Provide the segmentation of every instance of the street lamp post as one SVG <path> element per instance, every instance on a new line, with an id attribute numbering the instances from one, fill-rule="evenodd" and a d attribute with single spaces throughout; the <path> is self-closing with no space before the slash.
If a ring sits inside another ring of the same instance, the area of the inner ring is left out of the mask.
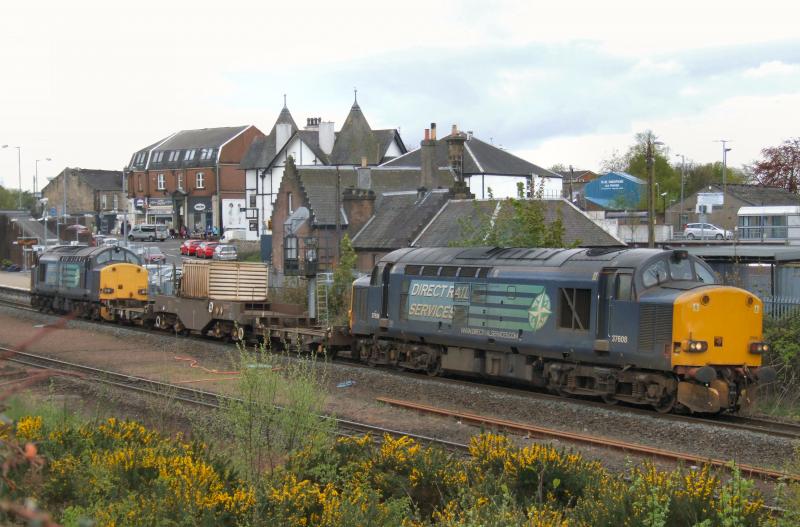
<path id="1" fill-rule="evenodd" d="M 18 209 L 22 210 L 22 189 L 21 166 L 21 146 L 16 146 L 18 153 L 18 174 L 19 188 L 18 205 Z M 0 148 L 8 148 L 10 145 L 3 145 Z"/>
<path id="2" fill-rule="evenodd" d="M 718 140 L 715 142 L 720 142 L 722 145 L 722 176 L 723 194 L 726 194 L 727 190 L 726 173 L 726 165 L 727 153 L 733 149 L 727 147 L 727 143 L 732 142 L 729 140 L 722 140 Z"/>

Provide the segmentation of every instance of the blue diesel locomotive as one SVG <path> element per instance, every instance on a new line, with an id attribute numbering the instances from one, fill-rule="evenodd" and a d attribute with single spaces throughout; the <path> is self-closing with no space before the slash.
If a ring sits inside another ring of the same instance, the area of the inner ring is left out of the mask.
<path id="1" fill-rule="evenodd" d="M 443 248 L 408 248 L 392 252 L 381 259 L 370 276 L 354 281 L 350 319 L 355 357 L 371 364 L 384 364 L 436 374 L 443 371 L 506 380 L 547 389 L 555 393 L 597 396 L 611 404 L 621 401 L 652 406 L 658 410 L 712 413 L 735 411 L 752 400 L 754 384 L 772 380 L 776 372 L 761 365 L 761 354 L 769 348 L 762 340 L 762 302 L 754 295 L 741 289 L 720 285 L 705 262 L 680 250 L 629 249 Z"/>

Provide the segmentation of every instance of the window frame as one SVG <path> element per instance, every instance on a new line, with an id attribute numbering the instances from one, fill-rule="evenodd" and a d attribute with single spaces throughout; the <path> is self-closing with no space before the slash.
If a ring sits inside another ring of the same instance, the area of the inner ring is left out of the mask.
<path id="1" fill-rule="evenodd" d="M 202 172 L 197 172 L 195 175 L 195 188 L 198 189 L 205 189 L 204 173 Z"/>
<path id="2" fill-rule="evenodd" d="M 165 175 L 164 173 L 158 173 L 157 176 L 157 190 L 166 190 L 166 186 Z"/>

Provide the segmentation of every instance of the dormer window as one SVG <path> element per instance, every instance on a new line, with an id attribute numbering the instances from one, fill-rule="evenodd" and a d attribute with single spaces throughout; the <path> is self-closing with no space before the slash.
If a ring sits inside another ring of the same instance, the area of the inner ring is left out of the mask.
<path id="1" fill-rule="evenodd" d="M 162 151 L 158 152 L 154 152 L 152 162 L 155 163 L 161 163 L 163 159 L 163 155 L 164 153 L 165 152 Z"/>
<path id="2" fill-rule="evenodd" d="M 196 150 L 194 149 L 189 149 L 191 150 L 187 150 L 184 157 L 184 161 L 191 161 L 195 158 Z"/>
<path id="3" fill-rule="evenodd" d="M 202 148 L 200 154 L 200 159 L 203 160 L 209 160 L 212 158 L 214 150 L 213 148 Z"/>
<path id="4" fill-rule="evenodd" d="M 181 152 L 177 150 L 173 150 L 175 151 L 170 152 L 169 158 L 169 162 L 172 163 L 176 162 L 179 158 Z"/>

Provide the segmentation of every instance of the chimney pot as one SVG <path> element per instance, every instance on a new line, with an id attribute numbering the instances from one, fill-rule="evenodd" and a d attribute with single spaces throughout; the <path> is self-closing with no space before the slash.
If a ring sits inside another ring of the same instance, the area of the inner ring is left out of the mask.
<path id="1" fill-rule="evenodd" d="M 454 135 L 458 133 L 458 129 L 456 124 L 453 124 L 452 127 L 451 133 Z"/>
<path id="2" fill-rule="evenodd" d="M 431 123 L 431 130 L 430 139 L 434 141 L 436 140 L 436 123 Z"/>
<path id="3" fill-rule="evenodd" d="M 430 140 L 430 129 L 426 128 L 424 131 L 424 140 L 426 141 Z"/>
<path id="4" fill-rule="evenodd" d="M 366 168 L 368 166 L 367 162 L 367 158 L 366 156 L 362 156 L 361 159 L 361 166 L 362 168 Z"/>

